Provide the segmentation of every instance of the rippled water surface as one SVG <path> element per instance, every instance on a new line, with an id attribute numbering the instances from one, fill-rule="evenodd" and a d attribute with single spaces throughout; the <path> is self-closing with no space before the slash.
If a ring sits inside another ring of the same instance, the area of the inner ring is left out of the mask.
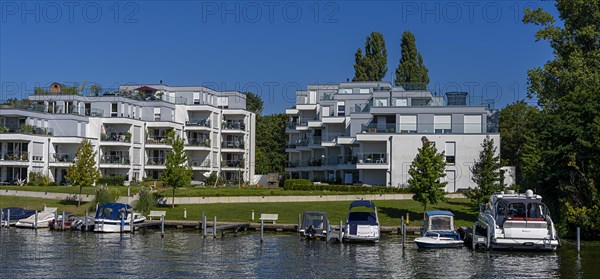
<path id="1" fill-rule="evenodd" d="M 462 278 L 466 277 L 485 278 L 600 278 L 600 245 L 593 243 L 586 245 L 579 258 L 573 248 L 564 246 L 555 253 L 475 252 L 467 249 L 419 250 L 411 242 L 403 251 L 399 236 L 386 236 L 377 244 L 350 244 L 326 243 L 322 241 L 301 241 L 294 235 L 266 234 L 264 244 L 259 244 L 259 234 L 247 234 L 221 239 L 203 239 L 198 232 L 177 230 L 167 231 L 163 240 L 159 233 L 151 231 L 132 235 L 82 233 L 78 232 L 53 232 L 45 230 L 33 231 L 12 228 L 0 231 L 0 278 L 43 278 L 66 277 L 70 278 L 113 277 L 207 277 L 211 278 L 252 277 L 350 278 L 361 277 L 402 278 Z"/>

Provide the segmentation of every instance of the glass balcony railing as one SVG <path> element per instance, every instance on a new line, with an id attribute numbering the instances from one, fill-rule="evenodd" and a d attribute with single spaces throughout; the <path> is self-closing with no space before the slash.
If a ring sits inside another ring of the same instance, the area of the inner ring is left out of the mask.
<path id="1" fill-rule="evenodd" d="M 388 163 L 388 157 L 386 153 L 362 153 L 358 154 L 358 163 L 361 164 L 384 164 Z"/>
<path id="2" fill-rule="evenodd" d="M 186 145 L 189 146 L 207 147 L 211 147 L 211 143 L 210 139 L 194 138 L 190 138 L 192 139 L 188 139 L 188 141 Z"/>
<path id="3" fill-rule="evenodd" d="M 28 154 L 29 156 L 29 153 L 24 151 L 20 152 L 11 152 L 3 153 L 2 156 L 3 160 L 8 161 L 28 161 L 29 159 Z"/>
<path id="4" fill-rule="evenodd" d="M 157 157 L 153 156 L 147 158 L 146 165 L 158 165 L 160 166 L 165 165 L 166 161 L 166 157 L 162 156 Z"/>
<path id="5" fill-rule="evenodd" d="M 128 132 L 123 132 L 125 133 L 118 132 L 120 133 L 105 133 L 101 134 L 101 141 L 123 142 L 127 142 L 127 143 L 131 142 L 131 134 Z"/>
<path id="6" fill-rule="evenodd" d="M 204 158 L 191 158 L 189 159 L 188 160 L 188 164 L 192 167 L 199 167 L 208 168 L 212 167 L 211 160 Z"/>
<path id="7" fill-rule="evenodd" d="M 396 133 L 397 129 L 397 124 L 395 123 L 370 123 L 367 125 L 362 124 L 362 130 L 361 128 L 362 133 Z"/>
<path id="8" fill-rule="evenodd" d="M 244 161 L 243 159 L 241 160 L 222 160 L 221 163 L 221 167 L 236 168 L 244 168 Z"/>
<path id="9" fill-rule="evenodd" d="M 240 149 L 244 149 L 244 142 L 242 141 L 223 141 L 221 146 L 223 147 L 221 148 L 227 148 Z"/>
<path id="10" fill-rule="evenodd" d="M 50 153 L 49 156 L 49 162 L 54 163 L 67 163 L 74 162 L 76 154 L 72 153 Z"/>
<path id="11" fill-rule="evenodd" d="M 222 129 L 229 130 L 245 130 L 246 126 L 244 122 L 242 121 L 227 121 L 222 123 Z"/>
<path id="12" fill-rule="evenodd" d="M 130 160 L 129 155 L 125 154 L 123 155 L 107 155 L 101 156 L 100 163 L 105 164 L 115 164 L 128 165 L 130 164 Z"/>
<path id="13" fill-rule="evenodd" d="M 146 144 L 168 144 L 166 145 L 172 144 L 172 139 L 171 137 L 163 136 L 151 136 L 146 139 Z"/>
<path id="14" fill-rule="evenodd" d="M 194 126 L 211 127 L 211 123 L 210 120 L 206 119 L 190 119 L 190 120 L 185 122 L 186 126 Z"/>

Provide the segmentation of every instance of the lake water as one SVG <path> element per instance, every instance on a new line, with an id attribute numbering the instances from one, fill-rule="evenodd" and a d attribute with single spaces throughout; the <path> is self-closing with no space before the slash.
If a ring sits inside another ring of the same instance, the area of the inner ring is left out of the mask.
<path id="1" fill-rule="evenodd" d="M 227 237 L 223 239 L 204 238 L 196 231 L 168 230 L 162 240 L 159 232 L 150 231 L 133 235 L 83 233 L 79 232 L 55 232 L 44 230 L 35 231 L 12 228 L 0 231 L 0 278 L 50 278 L 61 277 L 74 278 L 155 277 L 236 278 L 274 278 L 288 277 L 297 278 L 345 278 L 368 277 L 391 278 L 524 278 L 600 278 L 600 245 L 594 243 L 584 244 L 584 250 L 579 258 L 574 248 L 565 245 L 554 253 L 492 252 L 482 251 L 474 252 L 466 248 L 439 250 L 418 250 L 412 242 L 403 250 L 399 236 L 384 236 L 379 244 L 352 244 L 326 243 L 322 241 L 301 241 L 296 235 L 276 234 L 266 234 L 263 245 L 259 244 L 259 235 L 255 233 Z"/>

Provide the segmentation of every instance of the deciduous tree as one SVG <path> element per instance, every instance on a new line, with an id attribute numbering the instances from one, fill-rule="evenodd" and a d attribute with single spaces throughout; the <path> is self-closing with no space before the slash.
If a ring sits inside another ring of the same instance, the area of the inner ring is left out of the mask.
<path id="1" fill-rule="evenodd" d="M 70 166 L 67 171 L 66 179 L 71 185 L 79 187 L 79 191 L 78 208 L 81 204 L 82 188 L 93 186 L 100 177 L 100 172 L 96 165 L 96 152 L 94 151 L 90 141 L 86 139 L 81 141 L 76 154 L 74 162 Z"/>
<path id="2" fill-rule="evenodd" d="M 178 136 L 176 136 L 172 144 L 172 148 L 167 156 L 165 166 L 165 171 L 161 177 L 162 181 L 173 189 L 173 201 L 172 206 L 174 209 L 175 201 L 175 189 L 181 187 L 189 186 L 193 175 L 193 172 L 187 161 L 188 161 L 187 155 L 184 150 L 184 142 L 182 138 Z"/>
<path id="3" fill-rule="evenodd" d="M 446 165 L 444 153 L 438 153 L 438 152 L 433 142 L 428 141 L 427 138 L 423 137 L 423 143 L 422 147 L 418 149 L 418 153 L 414 159 L 410 167 L 409 172 L 410 177 L 408 181 L 411 190 L 414 194 L 412 199 L 419 202 L 424 206 L 424 215 L 428 204 L 435 204 L 445 199 L 445 189 L 447 182 L 442 180 L 445 176 L 445 165 Z"/>

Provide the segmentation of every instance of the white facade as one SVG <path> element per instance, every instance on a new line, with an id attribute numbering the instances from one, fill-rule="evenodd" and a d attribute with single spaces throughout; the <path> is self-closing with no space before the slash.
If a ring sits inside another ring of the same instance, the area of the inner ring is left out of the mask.
<path id="1" fill-rule="evenodd" d="M 424 139 L 434 142 L 438 151 L 445 152 L 447 163 L 446 169 L 447 191 L 452 192 L 477 186 L 472 182 L 470 168 L 478 157 L 483 140 L 488 136 L 493 139 L 499 150 L 500 139 L 497 130 L 497 112 L 486 107 L 467 105 L 467 95 L 463 93 L 448 93 L 449 100 L 426 91 L 406 91 L 400 87 L 393 87 L 387 82 L 354 82 L 334 85 L 310 85 L 307 90 L 297 92 L 296 106 L 286 111 L 290 118 L 286 132 L 288 136 L 288 162 L 286 169 L 290 177 L 335 183 L 381 185 L 396 187 L 408 187 L 408 170 Z"/>
<path id="2" fill-rule="evenodd" d="M 86 138 L 91 141 L 97 153 L 97 163 L 103 176 L 123 175 L 130 181 L 150 178 L 158 179 L 164 170 L 167 154 L 171 148 L 170 144 L 169 131 L 184 139 L 188 162 L 194 172 L 193 181 L 203 181 L 210 172 L 217 172 L 224 180 L 234 183 L 249 181 L 254 177 L 255 114 L 245 110 L 245 95 L 238 92 L 219 92 L 203 87 L 171 87 L 163 85 L 151 85 L 143 87 L 138 85 L 121 86 L 117 93 L 106 93 L 101 96 L 70 95 L 52 91 L 53 84 L 50 89 L 31 96 L 15 105 L 0 107 L 0 127 L 3 131 L 0 135 L 0 183 L 14 183 L 18 179 L 25 179 L 30 172 L 38 172 L 48 176 L 58 183 L 64 183 L 66 170 L 73 160 L 81 140 Z"/>

